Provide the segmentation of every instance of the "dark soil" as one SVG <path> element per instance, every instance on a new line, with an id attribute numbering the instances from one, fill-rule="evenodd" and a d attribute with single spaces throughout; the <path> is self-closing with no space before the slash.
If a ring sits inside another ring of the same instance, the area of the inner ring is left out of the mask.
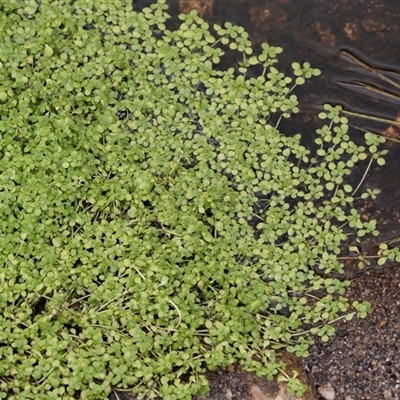
<path id="1" fill-rule="evenodd" d="M 337 323 L 335 336 L 327 343 L 320 342 L 313 346 L 310 357 L 304 360 L 305 370 L 316 389 L 330 382 L 336 393 L 336 400 L 400 400 L 400 267 L 382 269 L 380 272 L 368 272 L 353 281 L 347 296 L 352 300 L 366 299 L 372 303 L 372 310 L 366 319 L 354 319 L 350 322 L 342 321 Z"/>
<path id="2" fill-rule="evenodd" d="M 341 321 L 336 324 L 336 335 L 327 343 L 318 342 L 312 348 L 310 357 L 304 361 L 305 370 L 315 388 L 331 383 L 336 392 L 336 400 L 400 400 L 400 266 L 395 263 L 380 267 L 372 263 L 365 272 L 361 272 L 352 282 L 347 294 L 351 301 L 368 300 L 372 305 L 371 313 L 364 319 L 354 319 L 349 322 Z M 366 253 L 371 255 L 377 251 L 376 243 L 386 241 L 398 245 L 400 236 L 400 198 L 399 194 L 400 172 L 400 144 L 387 143 L 390 155 L 388 164 L 370 174 L 368 181 L 369 186 L 381 188 L 381 193 L 376 200 L 361 210 L 367 218 L 376 218 L 382 234 L 364 246 Z"/>

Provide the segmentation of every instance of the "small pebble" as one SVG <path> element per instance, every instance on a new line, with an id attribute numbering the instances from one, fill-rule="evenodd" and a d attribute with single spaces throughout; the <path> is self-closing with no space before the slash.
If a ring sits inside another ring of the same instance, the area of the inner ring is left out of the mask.
<path id="1" fill-rule="evenodd" d="M 335 398 L 335 391 L 331 384 L 329 383 L 323 386 L 322 386 L 318 389 L 318 393 L 326 400 L 334 400 Z"/>
<path id="2" fill-rule="evenodd" d="M 392 399 L 392 394 L 390 390 L 384 390 L 383 396 L 385 400 L 389 400 Z"/>

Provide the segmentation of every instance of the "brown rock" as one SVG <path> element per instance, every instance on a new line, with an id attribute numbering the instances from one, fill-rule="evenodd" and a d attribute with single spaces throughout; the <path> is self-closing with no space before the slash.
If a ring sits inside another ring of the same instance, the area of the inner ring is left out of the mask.
<path id="1" fill-rule="evenodd" d="M 362 22 L 362 24 L 366 32 L 370 33 L 377 32 L 381 32 L 386 29 L 386 25 L 382 23 L 380 23 L 372 19 L 364 19 Z"/>
<path id="2" fill-rule="evenodd" d="M 329 28 L 323 28 L 319 22 L 317 22 L 315 26 L 316 28 L 317 33 L 319 34 L 321 43 L 326 46 L 334 47 L 336 44 L 336 37 L 333 33 Z"/>
<path id="3" fill-rule="evenodd" d="M 356 24 L 351 22 L 347 22 L 349 23 L 346 23 L 343 29 L 343 30 L 347 37 L 351 40 L 357 40 L 359 36 L 358 33 L 358 29 Z"/>
<path id="4" fill-rule="evenodd" d="M 335 393 L 334 389 L 330 383 L 327 383 L 327 384 L 323 386 L 318 389 L 318 393 L 326 400 L 334 400 L 336 396 Z"/>
<path id="5" fill-rule="evenodd" d="M 211 16 L 212 14 L 212 10 L 214 2 L 214 0 L 179 0 L 179 6 L 180 12 L 186 14 L 193 10 L 196 10 L 200 16 L 200 17 L 204 18 L 206 16 Z"/>

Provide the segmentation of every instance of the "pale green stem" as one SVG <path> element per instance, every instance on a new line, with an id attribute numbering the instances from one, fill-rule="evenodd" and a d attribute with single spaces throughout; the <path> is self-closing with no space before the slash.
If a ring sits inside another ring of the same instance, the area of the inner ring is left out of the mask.
<path id="1" fill-rule="evenodd" d="M 388 123 L 386 124 L 400 126 L 400 122 L 387 119 L 369 115 L 352 112 L 344 110 L 342 110 L 342 113 L 346 114 L 351 116 L 358 117 L 366 119 L 369 119 L 374 121 Z"/>
<path id="2" fill-rule="evenodd" d="M 372 164 L 373 158 L 371 157 L 370 161 L 365 171 L 363 176 L 355 190 L 353 192 L 351 196 L 353 197 L 354 195 L 360 187 L 364 181 L 369 170 Z"/>

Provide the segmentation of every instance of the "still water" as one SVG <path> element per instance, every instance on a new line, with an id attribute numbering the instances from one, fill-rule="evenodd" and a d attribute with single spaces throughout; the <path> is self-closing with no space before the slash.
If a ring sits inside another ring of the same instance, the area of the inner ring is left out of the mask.
<path id="1" fill-rule="evenodd" d="M 195 9 L 207 22 L 223 24 L 228 21 L 244 27 L 249 33 L 256 52 L 262 42 L 285 49 L 279 57 L 278 69 L 290 75 L 292 61 L 308 62 L 322 71 L 322 75 L 297 88 L 295 92 L 299 99 L 301 112 L 297 117 L 281 123 L 280 130 L 285 133 L 302 133 L 305 143 L 311 143 L 314 130 L 322 125 L 316 117 L 323 103 L 341 104 L 348 111 L 393 121 L 400 116 L 400 1 L 363 0 L 168 0 L 169 13 L 177 25 L 177 14 Z M 382 193 L 369 211 L 380 213 L 380 224 L 383 228 L 395 224 L 392 230 L 400 232 L 399 208 L 400 202 L 400 143 L 389 141 L 384 145 L 388 148 L 387 165 L 370 171 L 366 184 L 370 187 L 379 187 Z M 363 131 L 369 130 L 400 141 L 400 123 L 378 122 L 371 119 L 351 117 L 350 121 L 354 128 L 350 133 L 355 140 L 362 140 Z M 155 0 L 134 0 L 134 7 L 138 10 L 150 4 Z M 231 58 L 228 63 L 237 61 Z"/>

